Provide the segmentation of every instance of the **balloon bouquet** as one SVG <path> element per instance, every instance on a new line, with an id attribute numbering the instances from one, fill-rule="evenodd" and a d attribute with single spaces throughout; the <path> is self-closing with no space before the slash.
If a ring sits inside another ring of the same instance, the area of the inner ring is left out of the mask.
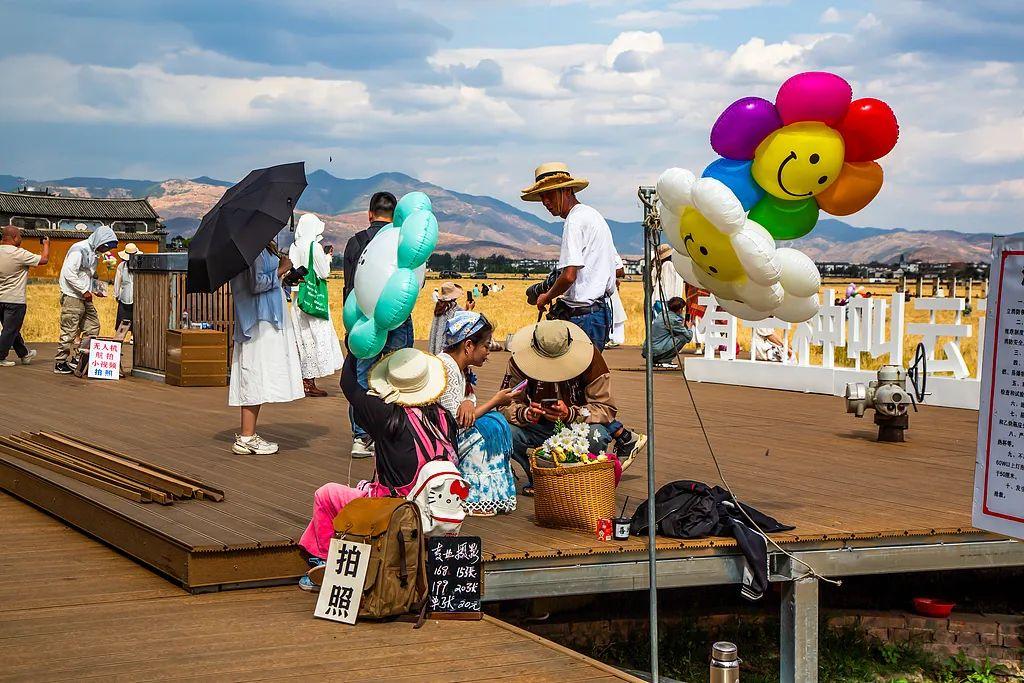
<path id="1" fill-rule="evenodd" d="M 429 198 L 422 191 L 405 194 L 397 203 L 391 224 L 383 226 L 366 247 L 357 266 L 353 289 L 344 303 L 343 320 L 347 335 L 348 347 L 357 358 L 370 358 L 380 353 L 386 343 L 388 332 L 398 327 L 411 315 L 425 278 L 426 262 L 438 242 L 438 226 Z"/>
<path id="2" fill-rule="evenodd" d="M 711 129 L 711 145 L 722 157 L 710 164 L 699 179 L 686 169 L 668 168 L 658 180 L 659 213 L 665 237 L 674 249 L 673 262 L 680 275 L 691 284 L 712 292 L 723 309 L 742 319 L 756 321 L 771 316 L 796 324 L 817 314 L 820 276 L 812 260 L 796 248 L 777 248 L 774 240 L 792 240 L 806 235 L 815 227 L 821 209 L 833 215 L 849 215 L 865 207 L 879 192 L 884 174 L 876 161 L 895 147 L 899 128 L 892 110 L 883 102 L 869 97 L 852 101 L 852 87 L 839 76 L 819 71 L 794 75 L 781 85 L 774 104 L 758 97 L 741 98 L 725 109 Z"/>

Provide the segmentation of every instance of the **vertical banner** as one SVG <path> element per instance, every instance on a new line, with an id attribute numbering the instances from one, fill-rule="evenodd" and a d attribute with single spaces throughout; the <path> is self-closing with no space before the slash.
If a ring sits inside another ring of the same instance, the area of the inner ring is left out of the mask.
<path id="1" fill-rule="evenodd" d="M 978 437 L 972 524 L 978 528 L 1024 540 L 1024 239 L 995 237 L 993 248 L 984 345 L 979 351 L 982 366 Z"/>

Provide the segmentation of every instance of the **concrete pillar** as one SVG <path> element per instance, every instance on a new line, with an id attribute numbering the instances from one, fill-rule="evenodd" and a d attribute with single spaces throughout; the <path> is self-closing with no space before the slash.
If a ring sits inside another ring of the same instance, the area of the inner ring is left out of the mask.
<path id="1" fill-rule="evenodd" d="M 923 296 L 923 277 L 919 275 L 917 281 L 916 292 L 915 296 L 919 298 Z"/>

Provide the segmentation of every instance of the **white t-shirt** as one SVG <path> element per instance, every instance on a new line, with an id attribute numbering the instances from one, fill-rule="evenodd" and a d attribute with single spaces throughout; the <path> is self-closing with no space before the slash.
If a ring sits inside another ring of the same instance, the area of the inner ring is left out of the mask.
<path id="1" fill-rule="evenodd" d="M 621 263 L 608 224 L 597 210 L 585 204 L 578 204 L 569 211 L 564 224 L 558 268 L 573 266 L 579 267 L 576 281 L 565 293 L 562 298 L 570 305 L 583 306 L 592 304 L 612 294 L 615 290 L 615 272 Z"/>
<path id="2" fill-rule="evenodd" d="M 29 268 L 37 266 L 40 260 L 40 256 L 24 249 L 13 245 L 0 245 L 0 303 L 26 304 L 26 287 Z"/>

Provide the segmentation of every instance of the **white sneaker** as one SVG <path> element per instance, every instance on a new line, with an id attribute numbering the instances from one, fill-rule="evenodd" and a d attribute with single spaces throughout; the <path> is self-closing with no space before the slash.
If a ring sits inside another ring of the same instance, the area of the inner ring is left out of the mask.
<path id="1" fill-rule="evenodd" d="M 34 348 L 28 351 L 26 356 L 20 359 L 22 365 L 30 365 L 33 359 L 36 357 L 38 352 Z"/>
<path id="2" fill-rule="evenodd" d="M 279 448 L 278 443 L 268 442 L 255 433 L 254 435 L 247 437 L 236 435 L 236 440 L 232 448 L 233 452 L 237 454 L 270 455 L 278 452 Z"/>
<path id="3" fill-rule="evenodd" d="M 0 367 L 12 367 L 16 365 L 16 362 L 9 360 L 5 359 L 5 360 L 0 361 Z"/>
<path id="4" fill-rule="evenodd" d="M 374 448 L 372 440 L 365 438 L 354 438 L 351 453 L 352 458 L 368 458 L 374 456 Z"/>

